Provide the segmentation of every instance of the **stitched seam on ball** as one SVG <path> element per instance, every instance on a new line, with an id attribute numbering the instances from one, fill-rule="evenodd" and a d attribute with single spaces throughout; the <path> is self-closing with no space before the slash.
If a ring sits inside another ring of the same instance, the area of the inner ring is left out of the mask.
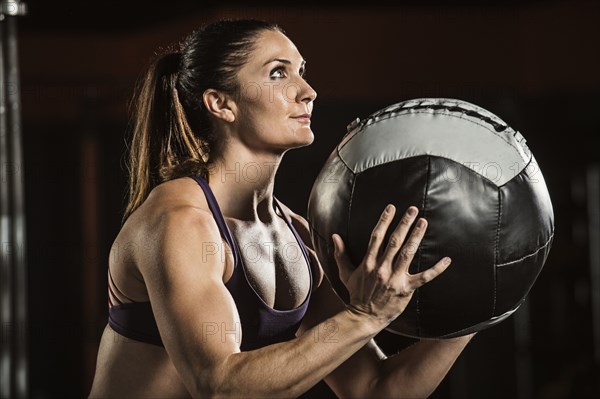
<path id="1" fill-rule="evenodd" d="M 530 158 L 527 163 L 520 172 L 516 174 L 509 180 L 503 184 L 499 186 L 497 185 L 498 188 L 502 188 L 503 187 L 514 180 L 519 176 L 527 173 L 527 168 L 532 164 L 533 158 L 531 155 Z M 542 173 L 541 172 L 538 165 L 538 172 Z M 525 177 L 528 178 L 530 177 Z"/>
<path id="2" fill-rule="evenodd" d="M 346 229 L 347 233 L 346 242 L 344 243 L 348 244 L 350 241 L 351 228 L 350 230 L 351 223 L 351 215 L 353 198 L 355 186 L 357 178 L 357 174 L 353 173 L 352 182 L 352 186 L 349 198 L 348 209 L 347 225 Z M 345 248 L 346 252 L 348 252 L 348 247 Z"/>
<path id="3" fill-rule="evenodd" d="M 356 171 L 349 167 L 349 166 L 345 161 L 340 153 L 340 148 L 336 148 L 337 153 L 337 157 L 341 162 L 351 173 L 355 174 L 356 172 Z"/>
<path id="4" fill-rule="evenodd" d="M 502 137 L 501 134 L 509 134 L 515 136 L 510 131 L 516 132 L 512 127 L 507 126 L 506 130 L 499 132 L 481 123 L 476 122 L 470 118 L 476 119 L 487 123 L 486 121 L 473 115 L 462 113 L 459 115 L 450 113 L 442 115 L 453 117 L 467 121 L 477 125 L 489 131 L 493 134 L 500 137 L 508 144 L 516 148 Z M 422 109 L 413 109 L 408 112 L 388 113 L 368 118 L 364 126 L 365 127 L 371 126 L 375 123 L 380 121 L 411 114 L 432 114 L 437 110 L 429 108 Z M 471 117 L 467 119 L 464 115 Z"/>
<path id="5" fill-rule="evenodd" d="M 499 188 L 503 187 L 510 182 L 516 177 L 523 173 L 526 169 L 533 161 L 533 157 L 531 155 L 523 169 L 509 180 L 501 185 L 499 185 L 493 180 L 483 175 L 462 163 L 454 159 L 446 157 L 441 155 L 435 154 L 420 154 L 418 155 L 413 155 L 405 157 L 406 158 L 395 159 L 380 163 L 376 164 L 370 164 L 365 168 L 361 171 L 357 172 L 353 170 L 346 164 L 341 156 L 338 156 L 343 164 L 352 172 L 360 174 L 370 169 L 375 167 L 379 167 L 385 165 L 395 162 L 400 162 L 417 158 L 422 157 L 430 157 L 432 156 L 440 159 L 444 159 L 454 163 L 460 166 L 470 170 L 474 173 L 479 177 L 489 182 Z M 541 173 L 540 168 L 537 172 Z"/>
<path id="6" fill-rule="evenodd" d="M 497 224 L 496 228 L 494 256 L 495 256 L 494 263 L 495 266 L 493 272 L 493 298 L 492 313 L 492 317 L 494 317 L 496 308 L 497 294 L 497 268 L 499 256 L 499 244 L 500 228 L 502 212 L 502 202 L 501 191 L 502 190 L 498 189 L 498 209 Z"/>
<path id="7" fill-rule="evenodd" d="M 550 236 L 548 240 L 543 245 L 533 252 L 520 258 L 516 260 L 507 262 L 500 264 L 499 264 L 495 267 L 502 267 L 517 263 L 522 261 L 529 257 L 536 255 L 537 253 L 549 245 L 554 235 L 554 231 Z"/>
<path id="8" fill-rule="evenodd" d="M 330 249 L 329 242 L 315 229 L 313 225 L 309 222 L 309 226 L 313 235 L 317 236 L 317 238 L 325 242 L 327 247 L 327 250 L 328 254 L 331 254 Z M 313 245 L 316 249 L 316 246 L 314 242 L 312 242 Z M 311 241 L 313 241 L 312 238 Z"/>
<path id="9" fill-rule="evenodd" d="M 435 110 L 444 109 L 450 112 L 465 114 L 479 119 L 493 126 L 497 132 L 502 132 L 510 128 L 505 121 L 501 120 L 498 116 L 474 104 L 467 104 L 471 107 L 463 108 L 461 103 L 467 103 L 460 100 L 454 99 L 437 99 L 446 102 L 444 103 L 452 102 L 453 105 L 435 103 L 423 104 L 428 102 L 432 99 L 424 98 L 419 100 L 419 102 L 407 107 L 405 102 L 399 103 L 378 111 L 370 116 L 372 118 L 384 115 L 400 113 L 403 111 L 408 111 L 421 110 L 423 109 L 435 111 Z M 497 130 L 499 126 L 502 130 Z M 494 118 L 498 119 L 497 122 Z"/>
<path id="10" fill-rule="evenodd" d="M 423 197 L 421 205 L 422 213 L 422 217 L 425 218 L 426 214 L 426 203 L 427 195 L 429 187 L 430 171 L 431 167 L 431 158 L 427 156 L 427 166 L 425 186 Z M 417 288 L 415 293 L 416 297 L 416 308 L 417 330 L 417 334 L 419 335 L 421 334 L 420 323 L 420 307 L 419 294 L 420 290 Z M 421 272 L 421 258 L 422 252 L 421 247 L 419 244 L 417 263 L 417 273 Z"/>

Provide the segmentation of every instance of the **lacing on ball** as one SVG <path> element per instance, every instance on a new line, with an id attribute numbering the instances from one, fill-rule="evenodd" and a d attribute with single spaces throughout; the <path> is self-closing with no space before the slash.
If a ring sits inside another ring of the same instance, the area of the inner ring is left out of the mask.
<path id="1" fill-rule="evenodd" d="M 376 121 L 390 117 L 402 111 L 423 110 L 445 110 L 451 113 L 458 113 L 481 120 L 489 125 L 498 133 L 505 133 L 512 134 L 520 145 L 524 145 L 526 141 L 519 131 L 512 129 L 502 120 L 477 106 L 473 104 L 464 105 L 451 99 L 443 99 L 444 103 L 435 102 L 430 99 L 423 99 L 421 100 L 410 100 L 398 103 L 378 111 L 363 119 L 357 118 L 347 126 L 347 137 L 352 132 L 360 129 L 371 124 Z M 507 128 L 511 131 L 506 132 Z"/>

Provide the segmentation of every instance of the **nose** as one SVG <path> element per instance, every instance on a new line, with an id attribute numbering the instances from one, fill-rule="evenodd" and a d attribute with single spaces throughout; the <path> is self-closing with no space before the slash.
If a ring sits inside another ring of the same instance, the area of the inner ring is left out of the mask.
<path id="1" fill-rule="evenodd" d="M 308 103 L 315 101 L 315 100 L 317 96 L 317 92 L 303 79 L 304 85 L 305 83 L 306 88 L 304 91 L 304 96 L 303 96 L 301 101 Z"/>
<path id="2" fill-rule="evenodd" d="M 312 102 L 316 99 L 317 95 L 316 91 L 309 85 L 307 81 L 301 78 L 288 88 L 290 89 L 295 89 L 295 93 L 287 98 L 291 101 L 308 103 Z M 292 93 L 287 92 L 291 95 Z"/>

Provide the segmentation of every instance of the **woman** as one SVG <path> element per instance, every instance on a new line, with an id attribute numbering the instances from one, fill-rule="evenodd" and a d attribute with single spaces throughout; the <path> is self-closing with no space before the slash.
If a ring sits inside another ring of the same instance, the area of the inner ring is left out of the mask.
<path id="1" fill-rule="evenodd" d="M 409 208 L 387 243 L 381 243 L 395 212 L 393 205 L 382 213 L 363 261 L 354 271 L 339 235 L 333 237 L 340 274 L 352 297 L 348 306 L 335 294 L 312 249 L 307 221 L 273 197 L 274 177 L 285 152 L 313 143 L 310 117 L 317 94 L 304 78 L 305 62 L 291 40 L 275 25 L 255 20 L 217 21 L 189 35 L 178 49 L 154 60 L 137 89 L 130 154 L 130 197 L 123 226 L 115 241 L 109 264 L 109 321 L 100 344 L 96 371 L 90 397 L 297 397 L 323 379 L 339 397 L 373 398 L 429 395 L 437 386 L 471 337 L 439 341 L 422 341 L 388 358 L 372 339 L 405 309 L 414 290 L 439 275 L 450 264 L 447 258 L 418 275 L 408 275 L 412 247 L 419 244 L 427 223 L 421 218 L 409 236 L 408 231 L 416 219 L 417 208 Z"/>

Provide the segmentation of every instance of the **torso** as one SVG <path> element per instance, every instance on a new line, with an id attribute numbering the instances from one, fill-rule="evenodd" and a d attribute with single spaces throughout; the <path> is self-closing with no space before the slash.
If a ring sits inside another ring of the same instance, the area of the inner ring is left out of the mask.
<path id="1" fill-rule="evenodd" d="M 229 218 L 225 218 L 228 226 L 239 246 L 243 264 L 249 283 L 259 296 L 269 307 L 279 310 L 288 310 L 300 306 L 309 293 L 310 287 L 309 269 L 301 249 L 295 237 L 283 219 L 277 219 L 273 227 L 264 228 Z M 226 283 L 230 274 L 225 278 Z"/>
<path id="2" fill-rule="evenodd" d="M 226 222 L 238 245 L 249 283 L 259 296 L 269 307 L 279 310 L 288 310 L 300 306 L 310 292 L 310 280 L 309 269 L 295 236 L 281 217 L 276 217 L 270 226 L 258 225 L 226 217 Z M 100 344 L 97 368 L 92 394 L 127 396 L 127 392 L 136 397 L 190 397 L 164 348 L 128 339 L 118 334 L 107 325 Z M 138 214 L 132 215 L 115 240 L 109 262 L 113 280 L 120 290 L 130 299 L 137 302 L 149 301 L 149 297 L 136 258 L 136 253 L 143 245 L 133 244 L 143 241 L 135 220 L 144 221 L 150 216 L 141 213 L 152 213 L 152 209 L 140 209 Z M 223 282 L 227 282 L 234 270 L 234 255 L 224 239 L 222 248 L 226 248 Z M 198 205 L 209 211 L 209 207 L 199 187 L 197 187 Z M 129 302 L 126 298 L 120 297 L 121 302 Z"/>

